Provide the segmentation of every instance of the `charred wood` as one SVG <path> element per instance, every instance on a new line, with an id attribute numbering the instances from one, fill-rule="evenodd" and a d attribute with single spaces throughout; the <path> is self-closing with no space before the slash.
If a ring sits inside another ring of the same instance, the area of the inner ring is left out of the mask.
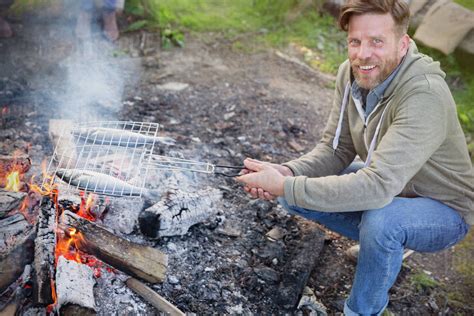
<path id="1" fill-rule="evenodd" d="M 300 221 L 301 239 L 293 241 L 289 247 L 291 250 L 286 265 L 282 268 L 283 276 L 279 286 L 276 298 L 276 303 L 281 306 L 287 309 L 292 309 L 296 308 L 312 270 L 314 268 L 324 243 L 324 232 L 313 223 L 305 221 Z"/>
<path id="2" fill-rule="evenodd" d="M 45 197 L 40 207 L 40 212 L 37 225 L 37 237 L 35 243 L 35 253 L 34 266 L 36 274 L 35 279 L 34 298 L 35 304 L 48 305 L 53 303 L 51 280 L 53 280 L 54 274 L 55 248 L 56 244 L 55 223 L 56 213 L 54 205 L 51 199 Z"/>
<path id="3" fill-rule="evenodd" d="M 5 179 L 8 174 L 12 171 L 17 171 L 21 174 L 25 173 L 30 169 L 31 165 L 31 160 L 28 155 L 23 154 L 21 155 L 16 155 L 12 156 L 0 155 L 0 186 L 5 188 Z"/>
<path id="4" fill-rule="evenodd" d="M 33 227 L 27 222 L 22 214 L 16 214 L 14 215 L 0 220 L 0 292 L 3 291 L 21 275 L 25 266 L 33 261 L 33 254 L 35 234 Z"/>
<path id="5" fill-rule="evenodd" d="M 13 192 L 0 189 L 0 218 L 2 218 L 6 216 L 9 212 L 19 207 L 20 205 L 23 201 L 26 195 L 26 193 L 22 192 Z"/>
<path id="6" fill-rule="evenodd" d="M 74 228 L 83 236 L 76 239 L 76 245 L 80 250 L 92 255 L 114 267 L 128 274 L 139 278 L 151 283 L 161 282 L 165 279 L 165 275 L 167 267 L 167 255 L 156 249 L 142 245 L 136 244 L 118 236 L 107 230 L 69 211 L 65 211 L 61 219 L 61 228 L 65 229 Z"/>
<path id="7" fill-rule="evenodd" d="M 14 313 L 23 305 L 25 300 L 31 295 L 32 275 L 32 269 L 31 265 L 26 265 L 24 270 L 20 277 L 5 290 L 0 294 L 0 315 L 18 315 Z"/>
<path id="8" fill-rule="evenodd" d="M 56 280 L 57 308 L 60 315 L 96 315 L 96 310 L 93 289 L 95 282 L 92 269 L 88 266 L 74 261 L 65 259 L 63 256 L 60 256 L 57 263 Z"/>
<path id="9" fill-rule="evenodd" d="M 156 204 L 142 211 L 139 216 L 139 226 L 142 233 L 147 236 L 155 238 L 167 236 L 184 235 L 192 225 L 203 222 L 217 213 L 216 202 L 222 198 L 222 194 L 219 190 L 212 188 L 208 188 L 194 192 L 186 192 L 179 190 L 168 191 L 166 195 Z"/>

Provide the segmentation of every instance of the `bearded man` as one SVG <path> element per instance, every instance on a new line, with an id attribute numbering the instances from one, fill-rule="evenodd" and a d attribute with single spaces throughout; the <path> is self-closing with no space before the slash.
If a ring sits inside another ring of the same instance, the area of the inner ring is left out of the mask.
<path id="1" fill-rule="evenodd" d="M 474 221 L 474 174 L 464 135 L 457 118 L 456 106 L 438 63 L 418 52 L 416 45 L 408 36 L 409 9 L 404 0 L 350 0 L 341 10 L 339 21 L 341 28 L 347 32 L 348 60 L 341 65 L 337 75 L 334 102 L 321 142 L 310 152 L 297 159 L 280 165 L 249 159 L 244 160 L 246 168 L 237 180 L 244 183 L 245 190 L 255 198 L 270 199 L 278 197 L 281 204 L 290 212 L 318 222 L 343 235 L 359 241 L 360 248 L 355 276 L 350 294 L 343 309 L 346 315 L 380 315 L 390 302 L 388 293 L 401 268 L 404 248 L 422 252 L 434 252 L 452 246 L 463 238 Z M 357 155 L 363 160 L 363 164 L 352 163 Z"/>

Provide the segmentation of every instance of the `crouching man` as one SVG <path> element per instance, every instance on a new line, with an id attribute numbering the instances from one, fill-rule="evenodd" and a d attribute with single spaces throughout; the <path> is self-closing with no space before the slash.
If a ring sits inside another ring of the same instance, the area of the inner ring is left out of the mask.
<path id="1" fill-rule="evenodd" d="M 422 252 L 435 252 L 451 246 L 463 239 L 474 220 L 474 174 L 463 132 L 457 118 L 456 107 L 439 64 L 429 57 L 418 52 L 416 45 L 408 36 L 409 9 L 404 0 L 351 0 L 340 9 L 339 26 L 347 32 L 348 60 L 339 67 L 332 110 L 321 141 L 312 151 L 295 160 L 280 165 L 249 159 L 244 160 L 246 168 L 237 180 L 244 183 L 245 190 L 255 198 L 270 199 L 278 197 L 281 204 L 290 212 L 318 222 L 343 235 L 359 241 L 360 247 L 356 272 L 350 295 L 346 300 L 344 311 L 346 315 L 380 315 L 389 302 L 388 293 L 401 268 L 404 248 Z M 359 165 L 352 163 L 357 155 L 366 163 Z"/>

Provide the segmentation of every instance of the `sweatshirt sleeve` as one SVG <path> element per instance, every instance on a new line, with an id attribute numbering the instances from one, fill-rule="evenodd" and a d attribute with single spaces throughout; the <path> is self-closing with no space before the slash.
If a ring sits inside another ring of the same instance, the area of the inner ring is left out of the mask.
<path id="1" fill-rule="evenodd" d="M 285 179 L 285 197 L 290 205 L 296 205 L 304 208 L 322 211 L 354 211 L 380 208 L 391 202 L 394 197 L 399 194 L 410 180 L 423 166 L 442 143 L 446 137 L 446 106 L 448 102 L 445 96 L 435 91 L 445 91 L 442 87 L 434 87 L 427 84 L 410 91 L 403 98 L 399 98 L 398 104 L 392 104 L 386 105 L 394 107 L 391 112 L 389 126 L 384 134 L 379 136 L 380 141 L 372 156 L 372 160 L 369 166 L 347 175 L 312 178 L 302 175 Z"/>
<path id="2" fill-rule="evenodd" d="M 356 155 L 349 129 L 347 109 L 343 114 L 342 128 L 338 146 L 336 151 L 333 150 L 332 144 L 336 131 L 341 109 L 343 95 L 345 86 L 349 80 L 349 65 L 347 61 L 340 66 L 337 77 L 333 103 L 328 121 L 323 132 L 323 136 L 321 140 L 312 151 L 304 155 L 299 158 L 283 164 L 291 169 L 294 175 L 304 175 L 310 177 L 317 177 L 338 174 L 348 166 L 354 159 Z"/>

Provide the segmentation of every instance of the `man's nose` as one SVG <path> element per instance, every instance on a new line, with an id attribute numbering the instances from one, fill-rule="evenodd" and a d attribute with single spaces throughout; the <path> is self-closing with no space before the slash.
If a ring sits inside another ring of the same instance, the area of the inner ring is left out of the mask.
<path id="1" fill-rule="evenodd" d="M 364 60 L 370 58 L 372 54 L 372 48 L 366 43 L 361 43 L 357 52 L 357 58 L 361 60 Z"/>

